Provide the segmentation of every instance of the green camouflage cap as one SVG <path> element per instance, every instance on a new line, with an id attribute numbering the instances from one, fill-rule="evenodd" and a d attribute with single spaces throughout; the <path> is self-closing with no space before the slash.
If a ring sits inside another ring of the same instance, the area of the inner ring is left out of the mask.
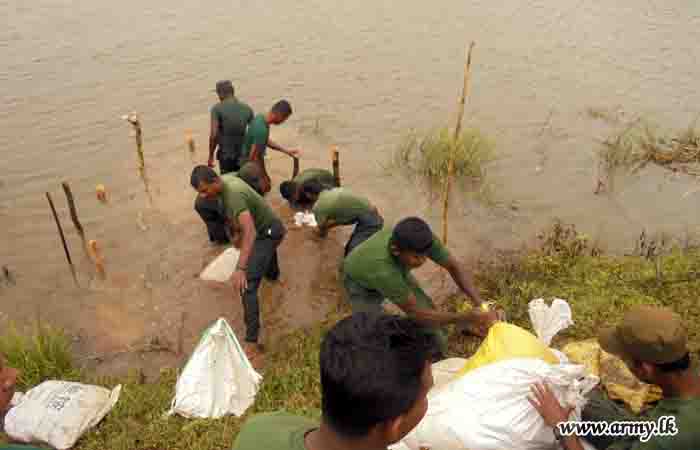
<path id="1" fill-rule="evenodd" d="M 615 327 L 604 329 L 599 333 L 599 342 L 603 350 L 609 353 L 643 362 L 658 364 L 664 364 L 681 360 L 687 353 L 687 332 L 680 316 L 668 308 L 642 305 L 634 307 L 627 312 L 620 323 Z"/>

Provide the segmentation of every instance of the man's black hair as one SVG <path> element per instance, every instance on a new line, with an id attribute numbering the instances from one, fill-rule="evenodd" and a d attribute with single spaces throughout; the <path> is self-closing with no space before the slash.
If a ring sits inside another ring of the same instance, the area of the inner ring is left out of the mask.
<path id="1" fill-rule="evenodd" d="M 336 432 L 349 438 L 357 438 L 367 435 L 374 426 L 398 417 L 409 411 L 419 399 L 426 363 L 431 363 L 437 351 L 437 345 L 434 337 L 424 332 L 417 322 L 411 318 L 385 314 L 357 313 L 339 322 L 328 332 L 322 343 L 320 356 L 323 420 Z"/>
<path id="2" fill-rule="evenodd" d="M 215 171 L 211 168 L 207 166 L 203 165 L 197 165 L 193 170 L 191 176 L 191 184 L 194 189 L 198 189 L 202 182 L 211 183 L 217 180 L 218 176 Z"/>
<path id="3" fill-rule="evenodd" d="M 392 235 L 392 243 L 401 251 L 412 251 L 421 254 L 426 253 L 432 246 L 434 236 L 428 224 L 423 220 L 417 217 L 409 217 L 402 220 L 394 227 Z"/>
<path id="4" fill-rule="evenodd" d="M 284 117 L 289 117 L 292 113 L 292 108 L 290 104 L 287 100 L 280 100 L 272 107 L 271 111 Z"/>
<path id="5" fill-rule="evenodd" d="M 325 188 L 318 180 L 311 179 L 304 182 L 301 187 L 301 191 L 297 202 L 301 205 L 308 205 L 312 203 L 311 196 L 317 197 Z"/>
<path id="6" fill-rule="evenodd" d="M 292 201 L 295 192 L 297 187 L 296 183 L 290 180 L 280 183 L 280 195 L 288 201 Z"/>
<path id="7" fill-rule="evenodd" d="M 676 361 L 670 362 L 671 363 L 655 364 L 655 365 L 660 371 L 664 373 L 678 372 L 687 371 L 690 367 L 690 354 L 686 353 L 684 357 Z"/>

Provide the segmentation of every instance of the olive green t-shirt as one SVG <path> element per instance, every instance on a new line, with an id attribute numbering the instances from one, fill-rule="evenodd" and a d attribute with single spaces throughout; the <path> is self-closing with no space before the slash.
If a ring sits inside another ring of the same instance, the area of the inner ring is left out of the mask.
<path id="1" fill-rule="evenodd" d="M 671 398 L 661 400 L 657 406 L 638 419 L 643 421 L 650 420 L 658 422 L 661 417 L 670 416 L 675 417 L 675 426 L 679 432 L 674 436 L 653 436 L 646 442 L 642 442 L 637 438 L 628 438 L 608 446 L 606 450 L 695 450 L 700 449 L 700 398 L 688 399 Z"/>
<path id="2" fill-rule="evenodd" d="M 216 119 L 218 123 L 218 134 L 219 156 L 233 157 L 238 158 L 240 154 L 246 132 L 247 127 L 254 117 L 253 110 L 246 104 L 237 100 L 235 97 L 230 97 L 211 107 L 211 115 L 212 119 Z"/>
<path id="3" fill-rule="evenodd" d="M 262 234 L 275 221 L 279 220 L 272 210 L 261 196 L 243 180 L 236 175 L 232 173 L 220 176 L 223 183 L 222 198 L 225 211 L 228 217 L 233 221 L 237 221 L 238 216 L 245 211 L 250 211 L 254 221 L 257 232 Z"/>
<path id="4" fill-rule="evenodd" d="M 308 432 L 318 428 L 318 424 L 308 418 L 292 415 L 285 412 L 276 412 L 253 416 L 244 423 L 233 445 L 233 450 L 306 450 L 304 442 L 305 437 Z"/>
<path id="5" fill-rule="evenodd" d="M 263 114 L 257 114 L 248 126 L 243 143 L 241 154 L 240 165 L 242 165 L 249 160 L 253 145 L 256 145 L 262 147 L 262 152 L 260 157 L 264 158 L 266 154 L 267 145 L 269 138 L 269 127 Z"/>
<path id="6" fill-rule="evenodd" d="M 391 253 L 390 248 L 392 229 L 384 228 L 352 251 L 344 261 L 344 273 L 355 282 L 366 289 L 378 291 L 386 298 L 397 304 L 405 302 L 412 291 L 414 283 L 408 269 L 400 263 Z M 433 235 L 433 243 L 427 254 L 428 258 L 440 265 L 444 265 L 448 260 L 450 256 L 449 252 L 437 238 Z"/>
<path id="7" fill-rule="evenodd" d="M 328 220 L 332 220 L 337 223 L 343 225 L 348 225 L 353 223 L 357 220 L 359 216 L 372 212 L 373 208 L 367 199 L 355 195 L 344 188 L 337 188 L 329 190 L 325 190 L 321 192 L 313 208 L 313 212 L 318 224 L 322 224 Z"/>
<path id="8" fill-rule="evenodd" d="M 322 185 L 327 188 L 331 188 L 336 186 L 336 181 L 332 173 L 329 170 L 312 168 L 311 169 L 307 169 L 299 173 L 292 181 L 298 186 L 300 186 L 307 181 L 314 180 L 318 181 Z"/>

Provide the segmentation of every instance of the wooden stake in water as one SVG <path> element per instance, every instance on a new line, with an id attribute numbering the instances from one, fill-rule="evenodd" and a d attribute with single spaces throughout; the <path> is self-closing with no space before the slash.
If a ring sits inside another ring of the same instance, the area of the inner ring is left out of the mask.
<path id="1" fill-rule="evenodd" d="M 100 252 L 98 244 L 96 240 L 90 240 L 88 244 L 88 248 L 89 254 L 95 266 L 96 271 L 101 280 L 106 279 L 106 273 L 104 265 L 104 259 Z"/>
<path id="2" fill-rule="evenodd" d="M 139 165 L 139 174 L 144 183 L 146 193 L 147 193 L 150 202 L 152 205 L 152 198 L 149 184 L 146 172 L 146 167 L 143 147 L 142 128 L 137 113 L 132 113 L 128 115 L 122 116 L 122 118 L 130 123 L 134 130 L 137 154 Z"/>
<path id="3" fill-rule="evenodd" d="M 472 51 L 475 43 L 471 42 L 465 54 L 465 64 L 463 90 L 459 100 L 458 116 L 453 139 L 450 159 L 448 163 L 448 168 L 445 183 L 443 202 L 443 227 L 442 232 L 443 238 L 443 242 L 446 246 L 448 237 L 448 221 L 449 203 L 452 180 L 454 174 L 457 145 L 461 131 L 466 101 L 468 93 L 471 61 Z"/>
<path id="4" fill-rule="evenodd" d="M 331 151 L 332 153 L 332 157 L 333 175 L 337 186 L 341 185 L 340 171 L 339 158 L 339 151 L 337 146 L 334 146 Z"/>
<path id="5" fill-rule="evenodd" d="M 63 230 L 54 205 L 50 193 L 46 192 L 46 196 L 48 201 L 56 224 L 58 229 L 59 234 L 69 266 L 76 286 L 79 286 L 77 275 L 65 238 Z"/>
<path id="6" fill-rule="evenodd" d="M 194 156 L 196 152 L 196 147 L 194 139 L 192 134 L 192 130 L 186 130 L 185 135 L 185 140 L 187 144 L 191 159 L 194 160 Z"/>
<path id="7" fill-rule="evenodd" d="M 78 217 L 73 195 L 70 186 L 67 182 L 63 182 L 62 185 L 67 201 L 69 208 L 71 219 L 73 223 L 75 228 L 81 239 L 84 250 L 87 246 L 84 230 L 82 225 Z"/>
<path id="8" fill-rule="evenodd" d="M 292 178 L 294 178 L 299 174 L 300 168 L 299 158 L 295 157 L 293 157 L 293 171 Z"/>

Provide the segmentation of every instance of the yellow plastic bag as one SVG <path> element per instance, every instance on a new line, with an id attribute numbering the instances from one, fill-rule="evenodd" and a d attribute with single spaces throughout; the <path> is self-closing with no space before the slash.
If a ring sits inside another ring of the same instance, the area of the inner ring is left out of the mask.
<path id="1" fill-rule="evenodd" d="M 457 376 L 461 376 L 476 368 L 507 359 L 522 358 L 537 358 L 551 364 L 556 364 L 560 362 L 556 355 L 533 334 L 526 330 L 515 325 L 503 322 L 497 322 L 489 329 L 489 333 L 473 356 L 469 358 Z"/>
<path id="2" fill-rule="evenodd" d="M 646 404 L 652 403 L 662 398 L 662 392 L 660 387 L 644 383 L 637 379 L 630 371 L 621 359 L 602 350 L 596 338 L 566 344 L 562 351 L 572 362 L 584 365 L 591 374 L 599 377 L 603 386 L 611 399 L 623 401 L 634 413 L 639 414 Z"/>

